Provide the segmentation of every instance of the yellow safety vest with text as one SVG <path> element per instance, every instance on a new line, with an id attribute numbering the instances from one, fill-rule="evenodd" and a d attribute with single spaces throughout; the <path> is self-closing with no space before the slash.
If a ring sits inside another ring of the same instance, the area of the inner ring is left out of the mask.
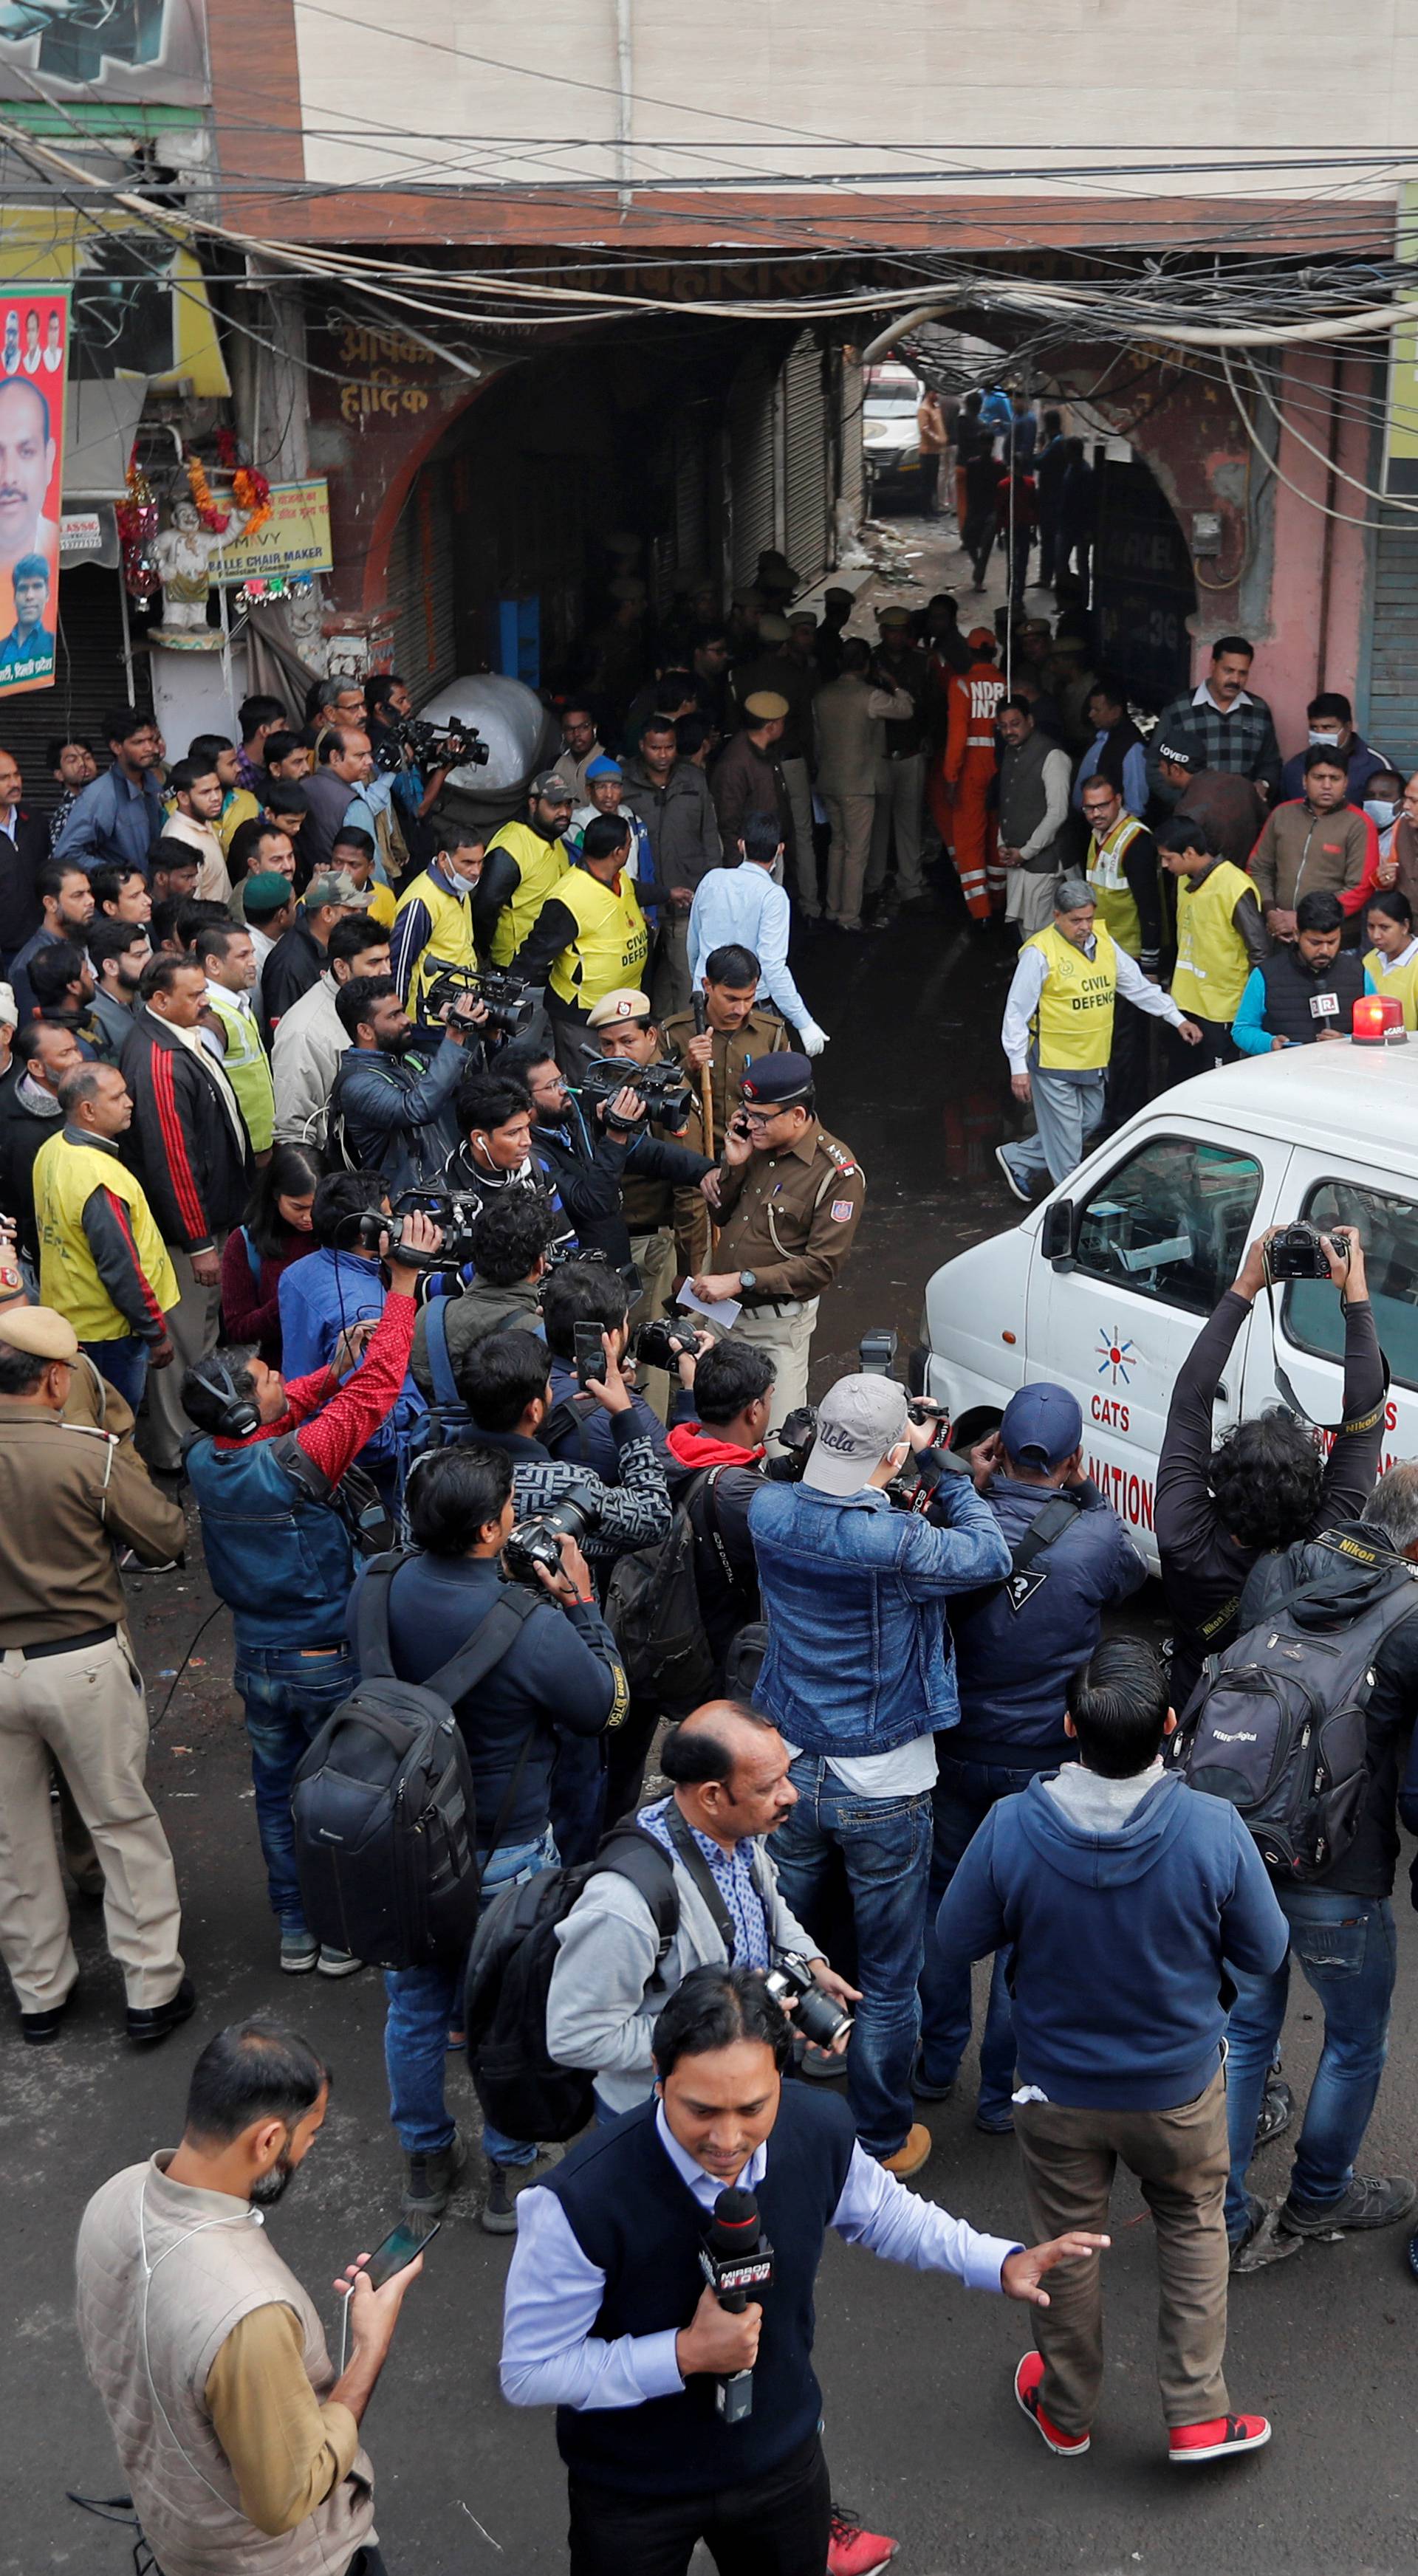
<path id="1" fill-rule="evenodd" d="M 1418 1027 L 1418 954 L 1385 971 L 1385 962 L 1374 949 L 1365 954 L 1364 964 L 1374 991 L 1378 995 L 1401 999 L 1403 1009 L 1403 1026 L 1411 1033 Z"/>
<path id="2" fill-rule="evenodd" d="M 556 957 L 548 977 L 549 988 L 564 1001 L 589 1011 L 605 995 L 621 987 L 641 986 L 648 955 L 649 933 L 632 879 L 623 870 L 614 886 L 603 885 L 582 867 L 570 870 L 556 889 L 556 899 L 571 911 L 578 925 L 576 938 Z"/>
<path id="3" fill-rule="evenodd" d="M 252 1013 L 239 1009 L 234 998 L 208 990 L 206 1004 L 220 1020 L 227 1040 L 222 1065 L 237 1099 L 254 1153 L 262 1153 L 271 1147 L 274 1134 L 274 1091 L 269 1062 Z"/>
<path id="4" fill-rule="evenodd" d="M 519 871 L 519 885 L 499 918 L 492 945 L 492 958 L 495 965 L 508 966 L 529 934 L 547 897 L 557 889 L 569 866 L 568 856 L 561 839 L 548 843 L 530 823 L 515 820 L 503 825 L 488 844 L 484 862 L 498 849 L 511 853 Z"/>
<path id="5" fill-rule="evenodd" d="M 423 1021 L 426 986 L 442 967 L 454 966 L 469 969 L 476 966 L 470 893 L 451 894 L 426 871 L 418 875 L 399 897 L 394 916 L 395 922 L 415 901 L 425 908 L 431 924 L 428 941 L 412 966 L 405 1001 L 411 1019 Z"/>
<path id="6" fill-rule="evenodd" d="M 1041 1069 L 1080 1072 L 1104 1069 L 1111 1054 L 1118 953 L 1106 928 L 1095 924 L 1095 953 L 1090 959 L 1051 925 L 1024 944 L 1042 952 L 1047 971 L 1032 1025 Z"/>
<path id="7" fill-rule="evenodd" d="M 1142 827 L 1140 819 L 1125 810 L 1110 833 L 1100 842 L 1095 834 L 1090 839 L 1085 875 L 1097 902 L 1097 919 L 1117 945 L 1138 959 L 1142 948 L 1142 932 L 1136 901 L 1124 872 L 1124 856 Z"/>
<path id="8" fill-rule="evenodd" d="M 62 1132 L 51 1136 L 41 1148 L 34 1165 L 33 1190 L 40 1255 L 40 1300 L 69 1320 L 80 1341 L 113 1341 L 130 1335 L 134 1326 L 114 1304 L 100 1277 L 83 1228 L 83 1210 L 95 1189 L 106 1189 L 125 1205 L 139 1263 L 164 1314 L 179 1304 L 179 1282 L 140 1183 L 115 1156 L 98 1147 L 79 1144 Z"/>
<path id="9" fill-rule="evenodd" d="M 1252 969 L 1244 941 L 1234 927 L 1233 916 L 1242 894 L 1256 891 L 1249 875 L 1231 862 L 1220 861 L 1195 887 L 1184 878 L 1177 880 L 1177 961 L 1170 988 L 1181 1009 L 1213 1022 L 1229 1025 L 1233 1021 Z"/>

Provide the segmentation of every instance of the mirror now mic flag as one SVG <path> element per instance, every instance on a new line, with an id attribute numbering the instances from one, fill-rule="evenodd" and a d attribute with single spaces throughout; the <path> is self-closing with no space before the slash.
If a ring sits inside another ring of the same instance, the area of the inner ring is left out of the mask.
<path id="1" fill-rule="evenodd" d="M 0 698 L 54 685 L 59 599 L 59 550 L 70 301 L 65 290 L 0 288 Z"/>

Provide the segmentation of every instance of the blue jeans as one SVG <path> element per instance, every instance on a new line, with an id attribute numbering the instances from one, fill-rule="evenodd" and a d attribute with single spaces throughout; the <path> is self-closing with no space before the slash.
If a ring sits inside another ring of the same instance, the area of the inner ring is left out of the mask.
<path id="1" fill-rule="evenodd" d="M 81 1343 L 80 1347 L 110 1385 L 123 1396 L 136 1415 L 140 1407 L 147 1379 L 149 1342 L 135 1334 L 110 1340 Z"/>
<path id="2" fill-rule="evenodd" d="M 924 1970 L 921 1981 L 922 2027 L 921 2075 L 931 2086 L 953 2084 L 972 2029 L 972 1991 L 969 1967 L 942 1964 L 934 1927 L 941 1901 L 973 1836 L 998 1798 L 1022 1792 L 1041 1767 L 1053 1770 L 1057 1764 L 1023 1767 L 955 1760 L 942 1752 L 933 1796 L 934 1838 L 930 1876 Z M 1015 2069 L 1012 2005 L 1007 1980 L 1011 1951 L 995 1953 L 980 2057 L 979 2114 L 999 2120 L 1009 2116 Z"/>
<path id="3" fill-rule="evenodd" d="M 836 1854 L 840 1852 L 852 1907 L 857 1948 L 856 1982 L 862 1990 L 848 2055 L 848 2096 L 863 2150 L 881 2159 L 902 2147 L 912 2124 L 911 2070 L 919 2031 L 918 1983 L 922 1967 L 931 1840 L 930 1793 L 876 1800 L 849 1793 L 822 1757 L 800 1754 L 790 1768 L 799 1801 L 773 1836 L 772 1849 L 784 1901 L 810 1930 L 824 1906 Z"/>
<path id="4" fill-rule="evenodd" d="M 234 1681 L 244 1703 L 251 1756 L 258 1832 L 267 1869 L 269 1900 L 283 1931 L 305 1929 L 298 1879 L 294 1863 L 291 1788 L 294 1772 L 320 1726 L 356 1685 L 359 1670 L 350 1649 L 345 1645 L 308 1649 L 236 1647 Z"/>
<path id="5" fill-rule="evenodd" d="M 386 1971 L 387 2013 L 385 2035 L 385 2057 L 391 2100 L 391 2119 L 406 2154 L 432 2155 L 451 2145 L 456 2126 L 447 2109 L 443 2090 L 448 2033 L 456 2015 L 461 2020 L 465 1962 Z M 557 1866 L 556 1844 L 548 1827 L 535 1841 L 504 1845 L 482 1863 L 483 1908 L 512 1881 L 525 1881 L 541 1870 Z M 484 2121 L 483 2150 L 489 2162 L 518 2165 L 534 2161 L 537 2144 L 513 2139 Z"/>
<path id="6" fill-rule="evenodd" d="M 1396 1966 L 1396 1938 L 1390 1902 L 1321 1888 L 1280 1885 L 1274 1890 L 1291 1927 L 1291 1953 L 1323 2007 L 1324 2041 L 1307 2103 L 1289 2186 L 1289 2197 L 1306 2209 L 1322 2210 L 1346 2192 L 1375 2101 L 1387 2052 L 1387 2033 Z M 1228 2026 L 1227 2088 L 1231 2170 L 1226 2203 L 1227 2230 L 1233 2244 L 1243 2236 L 1258 2207 L 1245 2187 L 1266 2080 L 1285 2017 L 1290 1971 L 1289 1957 L 1272 1977 L 1232 1972 L 1238 1990 Z"/>

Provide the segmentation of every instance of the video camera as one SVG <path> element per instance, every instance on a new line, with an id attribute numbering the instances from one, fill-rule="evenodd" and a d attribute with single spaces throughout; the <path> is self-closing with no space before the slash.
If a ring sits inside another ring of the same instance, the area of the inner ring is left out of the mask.
<path id="1" fill-rule="evenodd" d="M 898 1335 L 890 1328 L 871 1328 L 861 1336 L 858 1349 L 859 1369 L 863 1374 L 878 1374 L 891 1379 L 898 1346 Z M 908 1397 L 907 1411 L 909 1420 L 918 1426 L 932 1421 L 949 1426 L 949 1410 L 923 1397 Z"/>
<path id="2" fill-rule="evenodd" d="M 504 1581 L 535 1582 L 535 1567 L 541 1566 L 554 1576 L 563 1569 L 558 1537 L 564 1533 L 579 1542 L 599 1524 L 600 1506 L 596 1488 L 582 1480 L 568 1490 L 557 1502 L 516 1522 L 503 1547 L 500 1562 Z"/>
<path id="3" fill-rule="evenodd" d="M 615 1114 L 610 1105 L 619 1091 L 630 1087 L 644 1104 L 645 1122 L 656 1119 L 675 1132 L 684 1126 L 695 1095 L 680 1066 L 671 1062 L 656 1061 L 644 1066 L 621 1058 L 595 1058 L 587 1065 L 581 1083 L 582 1098 L 603 1109 L 605 1126 L 616 1134 L 636 1133 L 643 1121 Z"/>
<path id="4" fill-rule="evenodd" d="M 536 1006 L 524 979 L 504 970 L 480 969 L 433 960 L 427 977 L 423 1008 L 431 1019 L 468 994 L 482 1003 L 487 1015 L 482 1027 L 486 1033 L 498 1031 L 509 1037 L 523 1033 L 536 1017 Z"/>
<path id="5" fill-rule="evenodd" d="M 1330 1266 L 1317 1228 L 1307 1222 L 1298 1221 L 1279 1230 L 1265 1246 L 1264 1259 L 1268 1279 L 1274 1283 L 1308 1280 L 1329 1280 Z M 1329 1239 L 1341 1260 L 1347 1260 L 1350 1252 L 1350 1236 L 1345 1230 L 1330 1232 Z"/>
<path id="6" fill-rule="evenodd" d="M 423 768 L 486 766 L 490 758 L 490 749 L 473 726 L 454 722 L 441 726 L 414 717 L 397 720 L 381 733 L 374 755 L 376 766 L 387 773 L 405 766 L 406 755 Z"/>

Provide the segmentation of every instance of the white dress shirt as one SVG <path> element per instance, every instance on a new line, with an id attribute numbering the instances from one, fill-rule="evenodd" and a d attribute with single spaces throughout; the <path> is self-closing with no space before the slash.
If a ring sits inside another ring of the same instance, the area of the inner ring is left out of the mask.
<path id="1" fill-rule="evenodd" d="M 761 969 L 759 998 L 770 1002 L 805 1035 L 817 1027 L 787 966 L 791 903 L 785 890 L 774 882 L 769 868 L 746 859 L 737 866 L 717 866 L 708 870 L 695 890 L 688 928 L 689 966 L 693 987 L 700 988 L 705 960 L 718 947 L 735 943 L 746 947 L 758 957 Z"/>
<path id="2" fill-rule="evenodd" d="M 1028 1069 L 1031 1040 L 1030 1024 L 1047 976 L 1047 961 L 1043 950 L 1028 944 L 1021 949 L 1005 1007 L 1001 1039 L 1013 1074 Z M 1185 1016 L 1167 991 L 1148 980 L 1130 954 L 1114 943 L 1117 966 L 1117 993 L 1148 1015 L 1162 1017 L 1175 1027 L 1182 1027 Z M 1096 937 L 1091 934 L 1082 953 L 1090 958 L 1096 954 Z"/>

